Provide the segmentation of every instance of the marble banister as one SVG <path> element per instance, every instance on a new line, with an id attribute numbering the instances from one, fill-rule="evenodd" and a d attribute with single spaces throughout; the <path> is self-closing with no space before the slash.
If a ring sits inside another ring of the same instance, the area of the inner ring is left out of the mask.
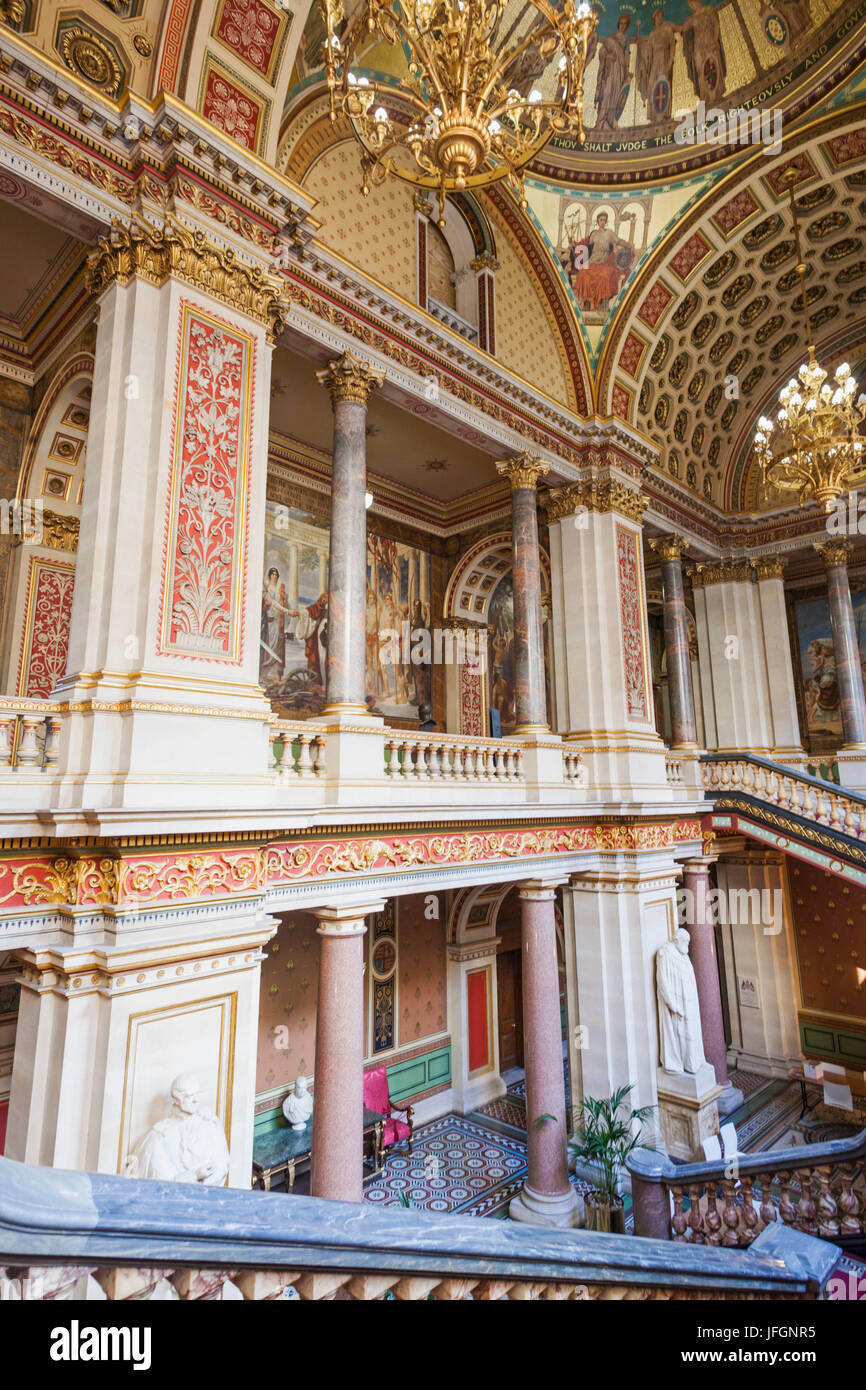
<path id="1" fill-rule="evenodd" d="M 476 1218 L 444 1217 L 408 1210 L 383 1210 L 369 1204 L 132 1179 L 111 1175 L 37 1168 L 0 1157 L 0 1297 L 73 1297 L 213 1299 L 230 1283 L 233 1298 L 273 1299 L 290 1289 L 307 1302 L 339 1296 L 366 1302 L 392 1294 L 397 1300 L 525 1300 L 692 1299 L 703 1292 L 719 1298 L 816 1298 L 839 1256 L 833 1246 L 786 1229 L 765 1231 L 746 1253 L 582 1231 L 558 1231 Z"/>
<path id="2" fill-rule="evenodd" d="M 733 754 L 708 753 L 701 757 L 702 779 L 707 796 L 713 800 L 740 795 L 777 808 L 824 827 L 840 836 L 855 840 L 866 840 L 866 795 L 806 773 L 798 769 L 750 754 Z"/>

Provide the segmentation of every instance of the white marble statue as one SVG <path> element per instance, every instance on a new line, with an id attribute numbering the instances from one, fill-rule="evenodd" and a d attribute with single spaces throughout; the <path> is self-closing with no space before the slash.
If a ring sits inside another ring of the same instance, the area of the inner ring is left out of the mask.
<path id="1" fill-rule="evenodd" d="M 689 957 L 689 934 L 683 927 L 676 931 L 674 940 L 664 944 L 658 951 L 656 957 L 657 994 L 660 1030 L 662 1068 L 667 1072 L 674 1074 L 696 1074 L 705 1062 L 703 1047 L 700 1011 L 695 973 Z"/>
<path id="2" fill-rule="evenodd" d="M 187 1072 L 177 1076 L 171 1086 L 172 1111 L 170 1115 L 154 1124 L 141 1139 L 127 1161 L 127 1176 L 222 1186 L 228 1174 L 229 1154 L 223 1124 L 215 1114 L 201 1106 L 199 1098 L 203 1089 L 195 1073 Z"/>
<path id="3" fill-rule="evenodd" d="M 301 1075 L 296 1078 L 294 1089 L 284 1100 L 282 1108 L 284 1116 L 294 1130 L 300 1131 L 304 1129 L 311 1116 L 313 1107 L 313 1099 L 309 1091 L 306 1076 Z"/>

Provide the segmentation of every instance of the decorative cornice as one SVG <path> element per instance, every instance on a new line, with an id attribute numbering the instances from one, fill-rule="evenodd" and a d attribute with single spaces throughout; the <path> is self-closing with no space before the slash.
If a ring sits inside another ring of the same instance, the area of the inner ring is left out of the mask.
<path id="1" fill-rule="evenodd" d="M 669 535 L 664 537 L 652 538 L 649 542 L 650 550 L 658 554 L 662 561 L 679 561 L 685 551 L 689 550 L 689 543 L 684 537 L 677 535 Z"/>
<path id="2" fill-rule="evenodd" d="M 549 471 L 549 465 L 536 455 L 528 452 L 524 452 L 509 460 L 497 462 L 495 466 L 499 474 L 509 479 L 512 491 L 519 489 L 536 489 L 539 477 L 545 476 Z"/>
<path id="3" fill-rule="evenodd" d="M 819 543 L 813 543 L 813 548 L 821 557 L 826 568 L 845 566 L 849 563 L 853 550 L 853 543 L 849 540 L 835 540 Z"/>
<path id="4" fill-rule="evenodd" d="M 272 340 L 285 323 L 287 287 L 282 279 L 246 264 L 231 250 L 225 250 L 214 245 L 201 230 L 191 231 L 173 218 L 168 218 L 161 228 L 135 216 L 129 225 L 114 219 L 108 236 L 100 239 L 95 250 L 87 258 L 86 285 L 92 295 L 99 296 L 112 282 L 125 285 L 136 276 L 158 287 L 170 278 L 178 278 L 264 325 Z"/>
<path id="5" fill-rule="evenodd" d="M 349 349 L 340 358 L 330 362 L 326 368 L 317 371 L 316 375 L 319 382 L 329 391 L 334 407 L 340 402 L 350 401 L 366 406 L 373 391 L 383 382 L 384 374 L 374 370 L 369 363 L 356 357 Z"/>
<path id="6" fill-rule="evenodd" d="M 759 557 L 751 562 L 759 581 L 774 578 L 782 579 L 787 563 L 786 559 L 778 555 L 774 556 Z"/>
<path id="7" fill-rule="evenodd" d="M 552 523 L 581 511 L 594 511 L 600 513 L 616 512 L 639 525 L 642 521 L 644 500 L 640 491 L 623 482 L 613 479 L 604 480 L 590 479 L 573 485 L 554 494 L 547 506 L 548 520 Z"/>
<path id="8" fill-rule="evenodd" d="M 723 583 L 740 582 L 750 582 L 752 571 L 751 561 L 734 559 L 708 563 L 703 562 L 689 568 L 688 572 L 691 578 L 693 588 L 704 588 Z"/>

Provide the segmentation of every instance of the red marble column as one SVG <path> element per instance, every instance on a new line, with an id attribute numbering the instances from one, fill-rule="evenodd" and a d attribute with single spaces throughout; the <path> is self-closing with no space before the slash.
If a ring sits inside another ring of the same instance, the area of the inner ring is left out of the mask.
<path id="1" fill-rule="evenodd" d="M 678 535 L 650 540 L 650 548 L 660 555 L 664 604 L 663 617 L 668 685 L 672 730 L 672 748 L 697 747 L 697 732 L 689 652 L 689 638 L 682 572 L 681 556 L 686 543 Z"/>
<path id="2" fill-rule="evenodd" d="M 326 908 L 317 910 L 321 948 L 318 990 L 312 1133 L 311 1195 L 335 1200 L 360 1201 L 362 1197 L 363 1163 L 364 972 L 365 915 L 383 909 L 381 901 L 363 908 Z"/>
<path id="3" fill-rule="evenodd" d="M 555 927 L 555 884 L 530 881 L 520 886 L 526 1099 L 528 1172 L 523 1191 L 510 1204 L 511 1217 L 531 1223 L 558 1226 L 575 1226 L 579 1217 L 579 1200 L 567 1173 L 565 1101 L 559 987 Z"/>
<path id="4" fill-rule="evenodd" d="M 701 1017 L 703 1045 L 706 1059 L 714 1068 L 718 1085 L 725 1087 L 729 1086 L 723 1012 L 716 952 L 709 867 L 713 859 L 697 858 L 683 862 L 683 881 L 686 892 L 687 916 L 686 926 L 690 937 L 689 956 L 695 974 Z"/>
<path id="5" fill-rule="evenodd" d="M 497 463 L 497 470 L 510 479 L 512 492 L 513 581 L 516 732 L 548 731 L 542 623 L 541 582 L 537 513 L 537 483 L 540 476 L 548 472 L 548 465 L 532 455 L 524 453 L 511 460 Z"/>
<path id="6" fill-rule="evenodd" d="M 319 380 L 331 393 L 334 415 L 334 435 L 331 488 L 326 712 L 366 713 L 366 508 L 366 424 L 368 399 L 383 377 L 348 352 L 316 374 Z"/>
<path id="7" fill-rule="evenodd" d="M 847 571 L 847 564 L 852 549 L 849 541 L 834 541 L 813 546 L 824 561 L 827 577 L 828 598 L 845 745 L 866 745 L 866 706 L 859 648 Z"/>

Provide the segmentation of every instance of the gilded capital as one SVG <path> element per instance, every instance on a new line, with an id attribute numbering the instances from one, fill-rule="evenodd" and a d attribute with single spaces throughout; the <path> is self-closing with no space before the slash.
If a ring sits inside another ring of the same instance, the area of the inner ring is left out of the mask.
<path id="1" fill-rule="evenodd" d="M 760 557 L 752 561 L 752 566 L 759 581 L 765 579 L 782 578 L 787 562 L 782 556 L 772 556 Z"/>
<path id="2" fill-rule="evenodd" d="M 684 551 L 688 550 L 689 542 L 680 536 L 672 534 L 662 537 L 649 539 L 649 549 L 658 554 L 663 561 L 680 560 Z"/>
<path id="3" fill-rule="evenodd" d="M 538 457 L 528 452 L 524 452 L 509 460 L 497 462 L 495 466 L 499 474 L 509 478 L 512 490 L 529 488 L 536 489 L 539 477 L 546 475 L 549 471 L 549 465 Z"/>
<path id="4" fill-rule="evenodd" d="M 823 559 L 825 568 L 848 564 L 853 548 L 852 542 L 848 540 L 835 540 L 821 543 L 813 543 L 813 548 Z"/>
<path id="5" fill-rule="evenodd" d="M 643 499 L 641 491 L 615 479 L 602 480 L 591 478 L 571 485 L 555 494 L 547 506 L 548 519 L 551 523 L 576 514 L 592 511 L 602 513 L 615 512 L 640 525 L 643 515 Z"/>
<path id="6" fill-rule="evenodd" d="M 316 374 L 318 380 L 330 393 L 333 405 L 345 401 L 352 401 L 366 406 L 372 393 L 383 382 L 384 374 L 374 370 L 368 362 L 355 357 L 351 351 L 347 351 L 338 359 L 330 362 L 326 368 L 319 370 Z"/>
<path id="7" fill-rule="evenodd" d="M 493 272 L 499 269 L 500 262 L 489 252 L 485 250 L 470 261 L 471 269 L 478 273 L 485 270 Z"/>
<path id="8" fill-rule="evenodd" d="M 247 264 L 236 256 L 235 251 L 213 245 L 201 230 L 193 231 L 173 218 L 167 218 L 161 226 L 156 226 L 137 216 L 127 224 L 115 219 L 107 236 L 100 238 L 95 249 L 88 254 L 85 281 L 89 293 L 97 297 L 114 281 L 124 287 L 132 278 L 141 278 L 159 287 L 169 278 L 180 279 L 262 324 L 272 340 L 283 327 L 287 312 L 287 284 L 279 277 Z"/>
<path id="9" fill-rule="evenodd" d="M 752 565 L 748 560 L 737 560 L 729 559 L 716 562 L 702 562 L 688 569 L 693 588 L 704 588 L 724 583 L 739 582 L 747 582 L 751 581 Z"/>

